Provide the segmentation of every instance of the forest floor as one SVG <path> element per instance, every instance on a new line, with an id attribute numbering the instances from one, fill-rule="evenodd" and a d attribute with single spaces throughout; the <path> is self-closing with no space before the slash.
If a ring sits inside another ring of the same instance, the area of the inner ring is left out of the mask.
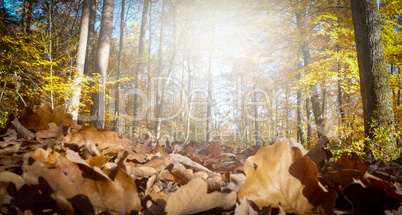
<path id="1" fill-rule="evenodd" d="M 328 139 L 323 139 L 310 150 L 305 150 L 303 146 L 292 139 L 281 139 L 271 145 L 260 147 L 255 146 L 239 151 L 223 146 L 218 139 L 208 143 L 177 141 L 167 136 L 156 139 L 144 133 L 136 136 L 134 142 L 121 138 L 117 134 L 106 129 L 97 129 L 91 126 L 79 126 L 61 105 L 53 109 L 46 103 L 35 111 L 27 107 L 16 117 L 10 116 L 5 129 L 0 129 L 0 214 L 128 214 L 132 213 L 147 214 L 285 214 L 402 214 L 402 163 L 400 159 L 385 164 L 373 161 L 363 161 L 356 153 L 344 154 L 336 160 L 331 159 L 331 153 L 323 148 Z"/>

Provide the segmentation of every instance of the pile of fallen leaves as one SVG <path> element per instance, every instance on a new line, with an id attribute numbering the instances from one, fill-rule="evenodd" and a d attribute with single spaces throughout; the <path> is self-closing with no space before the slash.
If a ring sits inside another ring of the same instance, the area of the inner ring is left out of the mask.
<path id="1" fill-rule="evenodd" d="M 157 139 L 145 134 L 138 135 L 133 142 L 120 138 L 117 134 L 106 129 L 97 129 L 91 126 L 80 127 L 71 117 L 61 105 L 53 109 L 46 102 L 36 112 L 29 108 L 24 109 L 17 118 L 10 117 L 5 129 L 0 130 L 0 214 L 98 214 L 104 212 L 111 214 L 126 214 L 130 213 L 151 214 L 183 214 L 206 213 L 243 214 L 383 214 L 402 214 L 401 165 L 397 162 L 383 164 L 364 162 L 355 154 L 344 154 L 334 162 L 330 162 L 330 153 L 323 148 L 327 140 L 320 141 L 315 147 L 308 151 L 301 145 L 292 139 L 281 139 L 271 145 L 260 148 L 256 146 L 240 152 L 221 146 L 219 140 L 215 140 L 210 143 L 184 142 L 176 141 L 167 136 Z"/>

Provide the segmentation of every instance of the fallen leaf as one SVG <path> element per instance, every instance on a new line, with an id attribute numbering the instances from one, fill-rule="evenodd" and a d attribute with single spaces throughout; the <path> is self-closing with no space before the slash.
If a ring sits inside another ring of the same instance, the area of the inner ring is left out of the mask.
<path id="1" fill-rule="evenodd" d="M 34 133 L 33 133 L 22 125 L 17 119 L 16 117 L 12 122 L 11 122 L 19 135 L 20 136 L 28 140 L 30 140 L 34 138 L 35 137 Z"/>
<path id="2" fill-rule="evenodd" d="M 215 173 L 210 170 L 207 168 L 187 157 L 179 154 L 172 154 L 170 155 L 171 159 L 171 163 L 175 166 L 173 167 L 179 169 L 184 169 L 189 168 L 193 170 L 194 172 L 198 172 L 200 171 L 205 172 L 210 176 L 219 176 L 220 174 Z"/>
<path id="3" fill-rule="evenodd" d="M 229 179 L 230 180 L 228 184 L 224 187 L 224 190 L 228 189 L 229 190 L 237 192 L 239 192 L 243 184 L 246 179 L 246 176 L 243 174 L 230 174 Z"/>
<path id="4" fill-rule="evenodd" d="M 36 139 L 37 140 L 52 138 L 58 138 L 61 134 L 62 129 L 58 126 L 53 122 L 52 122 L 48 124 L 48 129 L 46 130 L 42 130 L 35 133 Z"/>
<path id="5" fill-rule="evenodd" d="M 336 192 L 332 190 L 328 191 L 319 183 L 318 178 L 318 170 L 315 164 L 307 157 L 303 156 L 299 148 L 294 147 L 290 150 L 292 150 L 293 160 L 293 164 L 289 167 L 289 171 L 291 175 L 299 179 L 304 187 L 302 191 L 303 195 L 308 199 L 309 203 L 316 207 L 320 206 L 323 208 L 326 214 L 333 214 L 334 212 L 335 201 L 337 197 Z"/>
<path id="6" fill-rule="evenodd" d="M 229 193 L 229 194 L 217 192 L 207 193 L 207 189 L 208 185 L 204 180 L 199 178 L 194 178 L 196 179 L 191 180 L 188 184 L 183 186 L 170 196 L 167 202 L 165 210 L 168 214 L 188 214 L 211 210 L 216 208 L 225 209 L 232 207 L 236 202 L 236 193 L 234 192 Z"/>
<path id="7" fill-rule="evenodd" d="M 364 163 L 356 153 L 351 153 L 349 156 L 346 152 L 341 155 L 341 157 L 335 162 L 333 163 L 336 165 L 340 165 L 344 168 L 342 169 L 355 169 L 364 172 L 368 170 L 368 166 L 370 165 Z"/>
<path id="8" fill-rule="evenodd" d="M 21 176 L 14 173 L 13 172 L 5 171 L 0 173 L 0 182 L 10 182 L 16 185 L 17 190 L 21 188 L 25 183 L 25 182 Z"/>
<path id="9" fill-rule="evenodd" d="M 31 165 L 23 165 L 22 169 L 24 172 L 23 177 L 26 182 L 32 185 L 38 184 L 38 178 L 43 177 L 48 183 L 53 190 L 60 190 L 67 199 L 72 198 L 80 194 L 86 195 L 94 207 L 96 212 L 107 211 L 118 213 L 129 213 L 133 211 L 137 211 L 141 209 L 141 205 L 136 186 L 131 177 L 127 176 L 123 170 L 120 170 L 117 174 L 114 181 L 109 180 L 105 178 L 100 178 L 95 175 L 94 174 L 98 171 L 89 167 L 88 166 L 87 171 L 83 172 L 69 160 L 61 155 L 55 164 L 56 169 L 50 169 L 39 162 L 35 162 Z"/>
<path id="10" fill-rule="evenodd" d="M 62 105 L 56 106 L 53 110 L 49 102 L 46 102 L 41 105 L 37 111 L 34 111 L 29 107 L 24 108 L 19 115 L 19 120 L 24 127 L 28 129 L 41 130 L 48 129 L 48 123 L 53 122 L 60 127 L 63 122 L 63 126 L 70 127 L 78 130 L 81 126 L 77 125 L 76 121 L 72 119 L 72 115 L 67 112 L 66 108 Z"/>
<path id="11" fill-rule="evenodd" d="M 212 141 L 208 146 L 206 150 L 207 154 L 211 156 L 213 158 L 220 154 L 222 152 L 222 148 L 220 146 L 220 142 L 218 141 Z"/>
<path id="12" fill-rule="evenodd" d="M 322 138 L 317 144 L 306 153 L 305 156 L 309 157 L 315 164 L 320 170 L 321 168 L 319 167 L 323 167 L 324 164 L 322 163 L 325 161 L 326 157 L 326 153 L 322 150 L 325 144 L 327 144 L 329 141 L 327 137 Z"/>
<path id="13" fill-rule="evenodd" d="M 339 188 L 344 189 L 342 188 L 352 183 L 354 179 L 360 179 L 364 174 L 364 172 L 358 170 L 350 169 L 343 169 L 345 170 L 337 171 L 330 171 L 326 172 L 323 176 L 324 179 L 326 179 L 326 185 L 327 185 L 333 188 L 337 188 L 338 186 L 342 186 Z"/>
<path id="14" fill-rule="evenodd" d="M 247 177 L 243 185 L 238 194 L 238 199 L 241 200 L 245 196 L 256 204 L 260 210 L 264 207 L 271 206 L 276 207 L 280 204 L 287 213 L 295 213 L 304 214 L 308 212 L 311 212 L 314 207 L 302 193 L 304 187 L 299 180 L 289 173 L 289 168 L 293 162 L 293 155 L 290 149 L 289 143 L 286 141 L 284 142 L 277 142 L 270 146 L 266 146 L 257 151 L 256 155 L 248 158 L 244 165 L 245 172 Z"/>
<path id="15" fill-rule="evenodd" d="M 252 215 L 258 215 L 258 211 L 253 208 L 252 209 L 251 202 L 247 200 L 246 196 L 244 196 L 240 204 L 236 203 L 235 215 L 245 215 L 243 214 Z"/>
<path id="16" fill-rule="evenodd" d="M 145 211 L 145 214 L 165 214 L 165 209 L 166 203 L 168 198 L 167 198 L 166 194 L 165 194 L 161 192 L 157 193 L 150 193 L 149 195 L 150 199 L 146 202 L 147 208 Z"/>

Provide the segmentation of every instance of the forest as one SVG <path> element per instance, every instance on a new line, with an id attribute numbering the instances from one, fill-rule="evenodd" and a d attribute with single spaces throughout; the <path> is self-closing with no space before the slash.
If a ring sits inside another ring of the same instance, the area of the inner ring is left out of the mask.
<path id="1" fill-rule="evenodd" d="M 402 214 L 402 110 L 401 99 L 402 77 L 402 1 L 390 0 L 106 0 L 0 0 L 0 213 L 9 214 L 33 213 L 88 214 L 110 213 L 171 214 L 217 213 L 234 214 Z"/>

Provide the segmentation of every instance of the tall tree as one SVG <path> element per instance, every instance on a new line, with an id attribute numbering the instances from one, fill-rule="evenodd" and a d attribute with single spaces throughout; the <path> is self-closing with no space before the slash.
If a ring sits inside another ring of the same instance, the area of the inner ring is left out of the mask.
<path id="1" fill-rule="evenodd" d="M 111 37 L 113 25 L 114 0 L 104 0 L 103 5 L 101 23 L 101 27 L 99 37 L 97 53 L 95 64 L 95 73 L 99 74 L 100 80 L 98 90 L 97 92 L 93 94 L 93 107 L 91 110 L 91 115 L 95 117 L 93 121 L 94 126 L 98 128 L 104 128 L 105 116 L 104 114 L 105 110 L 105 89 L 107 73 L 109 57 Z"/>
<path id="2" fill-rule="evenodd" d="M 77 52 L 76 65 L 77 72 L 74 78 L 74 92 L 71 99 L 71 113 L 75 121 L 78 117 L 79 106 L 81 91 L 82 76 L 84 72 L 84 67 L 85 61 L 86 51 L 88 36 L 89 22 L 91 7 L 91 0 L 84 0 L 82 4 L 82 11 L 80 27 L 80 31 L 79 35 Z"/>
<path id="3" fill-rule="evenodd" d="M 96 0 L 91 0 L 91 7 L 89 20 L 88 33 L 87 45 L 86 52 L 84 68 L 84 74 L 87 75 L 93 73 L 89 70 L 91 69 L 91 65 L 93 65 L 93 60 L 95 57 L 95 53 L 94 49 L 95 45 L 95 29 L 96 13 L 96 9 L 97 5 Z M 93 72 L 93 67 L 92 70 Z"/>
<path id="4" fill-rule="evenodd" d="M 207 104 L 207 108 L 206 135 L 206 141 L 208 142 L 212 141 L 211 133 L 212 131 L 212 90 L 213 78 L 212 80 L 213 69 L 212 65 L 213 57 L 212 59 L 213 53 L 212 49 L 211 47 L 209 59 L 208 78 L 208 87 Z"/>
<path id="5" fill-rule="evenodd" d="M 173 36 L 173 49 L 171 58 L 169 64 L 169 68 L 167 77 L 162 86 L 162 91 L 161 89 L 159 103 L 157 108 L 156 119 L 157 121 L 156 130 L 155 134 L 157 138 L 159 138 L 161 129 L 162 116 L 162 112 L 164 105 L 165 96 L 167 88 L 170 82 L 171 77 L 174 70 L 176 55 L 176 10 L 175 5 L 172 5 L 173 9 L 173 33 L 172 38 Z"/>
<path id="6" fill-rule="evenodd" d="M 259 118 L 257 102 L 257 85 L 256 72 L 255 65 L 253 65 L 253 81 L 254 99 L 253 97 L 254 103 L 254 127 L 255 131 L 254 132 L 256 146 L 260 144 L 260 135 L 259 122 Z"/>
<path id="7" fill-rule="evenodd" d="M 390 88 L 389 84 L 387 68 L 385 60 L 383 43 L 382 41 L 381 30 L 378 6 L 378 1 L 374 0 L 351 0 L 352 16 L 355 33 L 357 56 L 359 69 L 361 92 L 363 107 L 365 135 L 370 138 L 376 138 L 377 133 L 373 130 L 377 128 L 389 128 L 393 133 L 394 129 L 394 118 Z M 395 147 L 395 139 L 391 134 L 387 143 Z M 371 146 L 366 142 L 367 149 Z"/>
<path id="8" fill-rule="evenodd" d="M 120 29 L 119 49 L 118 56 L 117 80 L 116 86 L 115 97 L 115 115 L 116 117 L 114 125 L 115 127 L 115 131 L 118 131 L 121 126 L 120 113 L 120 92 L 121 88 L 119 79 L 120 79 L 122 63 L 122 57 L 124 40 L 124 36 L 125 22 L 124 18 L 125 8 L 125 0 L 122 0 L 121 10 Z"/>
<path id="9" fill-rule="evenodd" d="M 139 126 L 139 100 L 140 80 L 141 76 L 144 72 L 144 54 L 145 40 L 145 36 L 147 17 L 148 10 L 149 4 L 149 0 L 144 0 L 143 6 L 142 17 L 140 34 L 139 41 L 139 46 L 138 59 L 136 72 L 135 76 L 136 78 L 135 83 L 136 81 L 135 88 L 134 103 L 133 118 L 134 122 L 134 126 L 137 127 Z"/>

